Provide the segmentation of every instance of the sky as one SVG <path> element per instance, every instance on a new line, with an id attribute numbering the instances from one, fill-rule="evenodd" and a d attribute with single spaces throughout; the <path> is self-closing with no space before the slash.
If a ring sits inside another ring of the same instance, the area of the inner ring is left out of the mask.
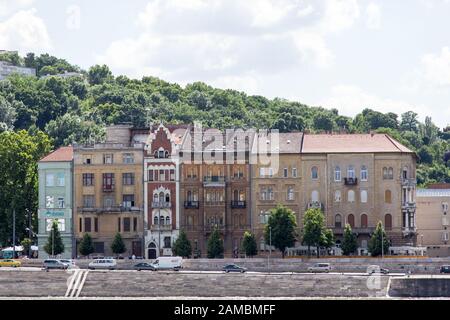
<path id="1" fill-rule="evenodd" d="M 337 108 L 342 115 L 353 116 L 366 107 L 383 112 L 400 113 L 411 110 L 417 112 L 421 121 L 429 115 L 440 128 L 450 124 L 450 0 L 184 0 L 70 0 L 0 0 L 0 49 L 17 50 L 23 55 L 29 52 L 53 54 L 85 69 L 95 64 L 107 64 L 116 76 L 122 74 L 135 78 L 154 76 L 183 85 L 199 80 L 216 87 L 241 90 L 250 95 L 260 95 L 270 98 L 278 97 L 327 108 Z"/>

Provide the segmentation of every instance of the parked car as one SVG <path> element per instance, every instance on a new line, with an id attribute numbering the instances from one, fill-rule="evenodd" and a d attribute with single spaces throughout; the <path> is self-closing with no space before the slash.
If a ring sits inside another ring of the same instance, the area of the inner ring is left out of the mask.
<path id="1" fill-rule="evenodd" d="M 43 264 L 43 268 L 48 271 L 48 270 L 53 269 L 61 269 L 65 270 L 69 268 L 69 264 L 65 263 L 58 259 L 46 259 Z"/>
<path id="2" fill-rule="evenodd" d="M 243 273 L 247 271 L 247 269 L 243 267 L 239 266 L 235 264 L 228 264 L 230 265 L 226 265 L 222 268 L 222 272 L 223 271 L 227 273 L 232 272 L 238 272 Z"/>
<path id="3" fill-rule="evenodd" d="M 444 265 L 440 267 L 440 273 L 450 273 L 450 265 Z"/>
<path id="4" fill-rule="evenodd" d="M 133 266 L 133 268 L 138 271 L 145 270 L 157 271 L 157 269 L 151 264 L 146 262 L 142 262 L 137 264 Z"/>
<path id="5" fill-rule="evenodd" d="M 60 259 L 60 261 L 69 265 L 69 268 L 73 268 L 76 267 L 75 261 L 71 259 Z"/>
<path id="6" fill-rule="evenodd" d="M 378 273 L 385 274 L 389 274 L 389 270 L 385 268 L 383 268 L 377 265 L 369 265 L 367 269 L 368 274 L 373 274 Z"/>
<path id="7" fill-rule="evenodd" d="M 88 269 L 92 270 L 101 269 L 103 269 L 113 270 L 117 269 L 117 263 L 115 259 L 97 259 L 90 263 L 89 262 Z"/>
<path id="8" fill-rule="evenodd" d="M 155 268 L 156 272 L 158 270 L 166 270 L 171 269 L 175 271 L 179 271 L 182 267 L 182 261 L 183 261 L 182 257 L 158 257 L 151 265 Z"/>
<path id="9" fill-rule="evenodd" d="M 16 260 L 10 259 L 1 259 L 0 262 L 0 267 L 19 267 L 21 266 L 21 262 Z"/>
<path id="10" fill-rule="evenodd" d="M 312 266 L 307 268 L 308 272 L 314 273 L 325 272 L 327 273 L 331 271 L 331 265 L 328 263 L 316 263 Z"/>

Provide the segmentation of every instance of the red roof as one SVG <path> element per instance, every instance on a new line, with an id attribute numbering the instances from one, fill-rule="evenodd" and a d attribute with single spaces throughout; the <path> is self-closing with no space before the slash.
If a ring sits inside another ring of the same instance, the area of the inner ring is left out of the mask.
<path id="1" fill-rule="evenodd" d="M 398 142 L 386 134 L 305 134 L 304 137 L 302 147 L 302 153 L 384 153 L 401 152 L 412 153 L 414 152 Z"/>
<path id="2" fill-rule="evenodd" d="M 55 162 L 72 161 L 73 157 L 73 148 L 72 146 L 68 146 L 66 147 L 61 147 L 58 149 L 54 151 L 40 160 L 40 162 Z"/>

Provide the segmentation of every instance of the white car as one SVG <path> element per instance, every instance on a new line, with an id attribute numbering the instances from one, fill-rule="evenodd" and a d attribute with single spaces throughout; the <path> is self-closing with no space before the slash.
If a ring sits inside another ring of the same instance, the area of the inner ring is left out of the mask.
<path id="1" fill-rule="evenodd" d="M 331 271 L 331 265 L 328 263 L 315 263 L 313 266 L 309 267 L 308 268 L 308 272 L 315 273 L 321 272 L 325 272 L 327 273 Z"/>
<path id="2" fill-rule="evenodd" d="M 75 268 L 76 266 L 75 261 L 71 259 L 60 259 L 61 262 L 67 264 L 68 264 L 69 268 Z"/>
<path id="3" fill-rule="evenodd" d="M 89 263 L 88 267 L 90 270 L 103 269 L 113 270 L 117 269 L 117 263 L 115 259 L 96 259 L 96 260 L 90 263 Z"/>

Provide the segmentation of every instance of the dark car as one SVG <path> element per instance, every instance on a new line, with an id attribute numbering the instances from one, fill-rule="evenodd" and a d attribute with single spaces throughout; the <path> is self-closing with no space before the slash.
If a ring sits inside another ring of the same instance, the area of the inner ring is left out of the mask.
<path id="1" fill-rule="evenodd" d="M 152 265 L 148 263 L 144 262 L 135 264 L 133 268 L 138 271 L 145 270 L 157 271 L 157 269 Z"/>
<path id="2" fill-rule="evenodd" d="M 441 266 L 440 271 L 440 273 L 450 273 L 450 265 L 443 265 L 445 266 Z"/>
<path id="3" fill-rule="evenodd" d="M 247 271 L 247 269 L 234 264 L 228 264 L 230 265 L 225 265 L 222 270 L 227 273 L 232 272 L 238 272 L 243 273 Z"/>
<path id="4" fill-rule="evenodd" d="M 372 265 L 368 267 L 368 273 L 370 274 L 374 274 L 378 273 L 383 274 L 389 274 L 389 270 L 385 268 L 380 267 L 376 265 Z"/>

